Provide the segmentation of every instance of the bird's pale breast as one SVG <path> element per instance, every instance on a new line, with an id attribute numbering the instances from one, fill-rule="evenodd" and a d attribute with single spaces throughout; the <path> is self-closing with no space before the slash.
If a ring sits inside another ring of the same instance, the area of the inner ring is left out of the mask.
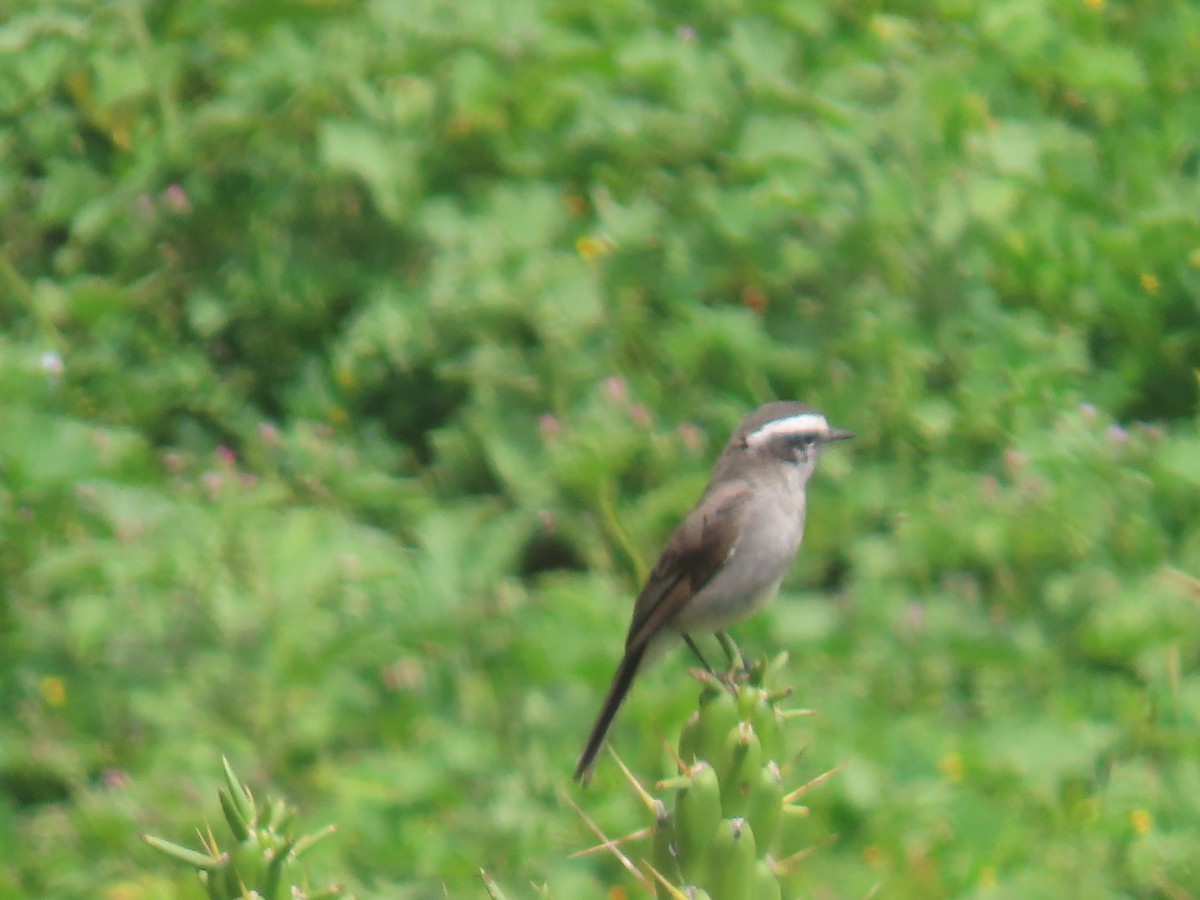
<path id="1" fill-rule="evenodd" d="M 755 502 L 747 511 L 739 537 L 731 552 L 731 557 L 709 582 L 678 614 L 672 624 L 676 631 L 701 633 L 718 631 L 757 612 L 773 598 L 794 559 L 803 535 L 805 509 L 802 494 L 798 497 L 791 491 L 768 495 L 768 500 Z"/>

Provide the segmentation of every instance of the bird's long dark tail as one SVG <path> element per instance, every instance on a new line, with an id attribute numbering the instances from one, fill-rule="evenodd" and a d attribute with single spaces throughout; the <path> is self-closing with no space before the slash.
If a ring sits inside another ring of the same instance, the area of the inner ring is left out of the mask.
<path id="1" fill-rule="evenodd" d="M 646 647 L 642 646 L 634 650 L 627 651 L 618 666 L 600 712 L 578 761 L 574 774 L 574 779 L 584 784 L 590 780 L 597 756 L 603 744 L 618 710 L 628 694 L 643 659 Z"/>

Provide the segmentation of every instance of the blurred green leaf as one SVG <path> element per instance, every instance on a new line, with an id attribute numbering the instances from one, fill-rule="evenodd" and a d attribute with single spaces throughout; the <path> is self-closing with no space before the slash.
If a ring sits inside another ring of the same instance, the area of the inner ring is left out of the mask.
<path id="1" fill-rule="evenodd" d="M 319 139 L 319 151 L 322 164 L 334 171 L 351 174 L 363 182 L 381 213 L 388 219 L 397 220 L 403 211 L 414 149 L 410 143 L 389 141 L 373 127 L 346 121 L 328 121 L 322 124 Z"/>

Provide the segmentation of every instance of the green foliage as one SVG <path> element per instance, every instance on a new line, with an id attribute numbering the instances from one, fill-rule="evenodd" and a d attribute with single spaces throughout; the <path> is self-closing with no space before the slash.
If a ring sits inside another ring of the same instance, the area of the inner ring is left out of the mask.
<path id="1" fill-rule="evenodd" d="M 737 632 L 746 645 L 792 651 L 788 679 L 819 714 L 798 726 L 814 771 L 853 761 L 794 830 L 798 847 L 840 836 L 794 870 L 802 895 L 964 896 L 1142 896 L 1198 894 L 1200 697 L 1196 584 L 1170 570 L 1200 573 L 1200 219 L 1200 8 L 1185 0 L 884 3 L 414 0 L 119 3 L 14 0 L 0 14 L 0 840 L 0 897 L 194 897 L 195 883 L 128 845 L 136 832 L 179 833 L 196 819 L 184 790 L 224 752 L 344 832 L 317 862 L 363 897 L 466 896 L 484 867 L 505 887 L 545 882 L 556 896 L 596 896 L 625 877 L 612 860 L 566 858 L 588 838 L 559 794 L 615 657 L 637 580 L 696 493 L 731 424 L 752 404 L 778 396 L 811 401 L 860 434 L 855 451 L 826 458 L 813 488 L 802 560 L 778 604 Z M 646 675 L 612 736 L 640 772 L 660 762 L 652 740 L 688 717 L 677 660 Z M 634 814 L 603 770 L 585 804 L 607 833 L 626 831 Z"/>

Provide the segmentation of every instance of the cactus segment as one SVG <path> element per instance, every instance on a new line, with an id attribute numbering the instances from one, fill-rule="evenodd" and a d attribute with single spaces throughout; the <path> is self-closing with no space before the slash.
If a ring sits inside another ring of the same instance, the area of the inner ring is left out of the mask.
<path id="1" fill-rule="evenodd" d="M 690 784 L 676 793 L 675 806 L 676 840 L 679 867 L 685 883 L 702 883 L 707 861 L 707 848 L 722 817 L 719 782 L 715 770 L 707 763 L 702 761 L 693 766 L 689 774 Z"/>
<path id="2" fill-rule="evenodd" d="M 768 856 L 756 861 L 752 878 L 752 883 L 749 895 L 753 900 L 782 900 L 782 890 L 774 863 Z"/>
<path id="3" fill-rule="evenodd" d="M 698 711 L 700 718 L 695 739 L 694 756 L 698 759 L 714 760 L 720 752 L 730 731 L 740 722 L 736 702 L 730 690 L 706 688 L 702 694 Z"/>
<path id="4" fill-rule="evenodd" d="M 721 801 L 724 815 L 735 817 L 745 815 L 751 783 L 757 776 L 762 764 L 762 748 L 755 730 L 749 721 L 743 720 L 728 734 L 719 757 L 715 765 L 721 785 Z"/>
<path id="5" fill-rule="evenodd" d="M 746 806 L 746 817 L 753 828 L 760 848 L 764 852 L 770 849 L 783 813 L 784 786 L 780 769 L 773 759 L 760 768 L 751 783 Z"/>
<path id="6" fill-rule="evenodd" d="M 676 832 L 672 815 L 661 801 L 656 800 L 654 805 L 655 811 L 655 822 L 652 841 L 653 848 L 652 863 L 655 869 L 669 882 L 676 882 L 680 875 L 680 868 L 677 861 L 676 840 Z M 670 884 L 660 880 L 656 886 L 656 897 L 660 900 L 670 900 L 671 896 Z"/>
<path id="7" fill-rule="evenodd" d="M 720 900 L 751 900 L 751 889 L 757 857 L 756 843 L 752 829 L 743 818 L 722 819 L 714 835 L 711 847 L 712 861 L 707 886 L 711 894 Z"/>

